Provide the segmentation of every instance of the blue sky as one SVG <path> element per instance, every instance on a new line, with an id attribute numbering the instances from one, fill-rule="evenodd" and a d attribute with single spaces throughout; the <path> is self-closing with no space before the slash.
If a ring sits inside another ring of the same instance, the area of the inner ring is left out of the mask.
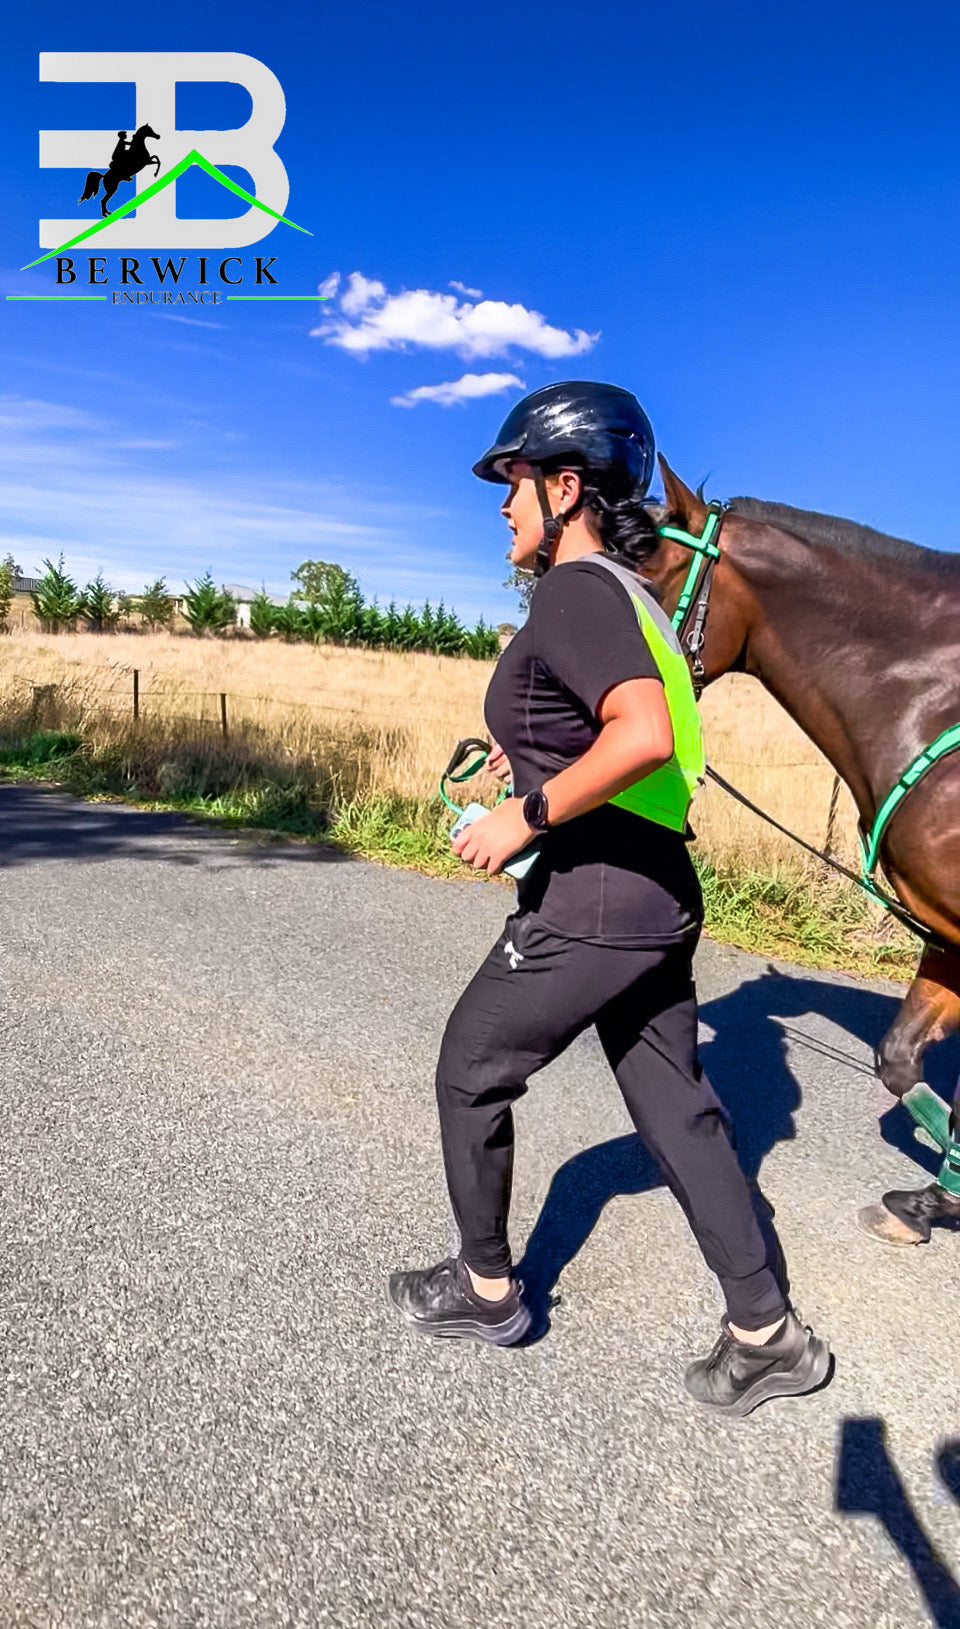
<path id="1" fill-rule="evenodd" d="M 723 497 L 746 493 L 849 516 L 932 546 L 957 547 L 956 449 L 960 442 L 960 205 L 957 77 L 960 17 L 954 4 L 733 4 L 616 0 L 458 6 L 426 0 L 371 0 L 349 9 L 314 0 L 150 10 L 57 1 L 7 20 L 2 101 L 5 194 L 0 269 L 4 294 L 53 289 L 52 269 L 18 270 L 37 255 L 39 217 L 96 218 L 96 203 L 77 208 L 81 172 L 38 168 L 38 129 L 134 126 L 132 88 L 39 84 L 41 50 L 241 51 L 263 60 L 284 86 L 288 116 L 277 146 L 291 182 L 287 214 L 313 236 L 280 227 L 241 255 L 275 255 L 282 292 L 335 291 L 326 304 L 233 305 L 184 313 L 3 302 L 0 544 L 30 569 L 61 550 L 81 580 L 98 570 L 129 589 L 162 572 L 172 585 L 212 567 L 216 578 L 288 591 L 290 571 L 305 557 L 337 560 L 356 574 L 368 595 L 451 602 L 467 620 L 515 618 L 516 600 L 500 588 L 507 540 L 494 492 L 469 471 L 520 392 L 566 377 L 607 379 L 635 390 L 653 420 L 660 448 L 687 480 Z M 245 118 L 245 92 L 193 86 L 178 93 L 177 126 L 226 127 Z M 241 210 L 199 175 L 177 185 L 180 215 Z"/>

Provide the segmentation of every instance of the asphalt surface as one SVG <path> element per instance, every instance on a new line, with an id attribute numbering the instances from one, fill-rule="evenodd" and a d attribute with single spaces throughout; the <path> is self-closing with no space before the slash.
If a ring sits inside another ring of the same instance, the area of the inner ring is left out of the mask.
<path id="1" fill-rule="evenodd" d="M 799 1305 L 836 1352 L 834 1383 L 813 1397 L 771 1403 L 737 1425 L 702 1414 L 680 1389 L 683 1363 L 712 1344 L 721 1307 L 677 1209 L 637 1143 L 592 1034 L 536 1079 L 520 1110 L 514 1237 L 535 1302 L 558 1296 L 543 1338 L 518 1352 L 423 1341 L 398 1326 L 384 1296 L 386 1272 L 442 1255 L 448 1231 L 432 1100 L 432 1070 L 447 1011 L 501 927 L 511 895 L 485 882 L 442 883 L 304 848 L 277 846 L 34 789 L 0 787 L 0 1179 L 3 1197 L 0 1261 L 0 1623 L 4 1629 L 204 1629 L 648 1626 L 868 1629 L 960 1624 L 960 1235 L 939 1232 L 926 1249 L 886 1250 L 856 1230 L 855 1210 L 888 1186 L 926 1181 L 899 1116 L 870 1073 L 871 1050 L 897 1005 L 891 990 L 784 968 L 707 944 L 699 957 L 705 1063 L 736 1118 L 743 1155 L 776 1205 Z M 931 1076 L 945 1086 L 957 1054 Z"/>

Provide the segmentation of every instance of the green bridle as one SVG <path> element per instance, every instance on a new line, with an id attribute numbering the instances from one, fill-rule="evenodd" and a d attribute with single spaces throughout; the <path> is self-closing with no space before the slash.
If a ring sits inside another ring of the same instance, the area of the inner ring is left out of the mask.
<path id="1" fill-rule="evenodd" d="M 657 528 L 661 537 L 679 542 L 694 553 L 672 621 L 678 639 L 690 662 L 693 687 L 698 700 L 704 686 L 705 675 L 701 654 L 704 642 L 713 574 L 721 553 L 717 539 L 722 526 L 725 506 L 718 502 L 709 504 L 703 531 L 699 537 L 682 529 L 667 525 Z M 694 622 L 688 633 L 685 628 L 692 615 Z"/>

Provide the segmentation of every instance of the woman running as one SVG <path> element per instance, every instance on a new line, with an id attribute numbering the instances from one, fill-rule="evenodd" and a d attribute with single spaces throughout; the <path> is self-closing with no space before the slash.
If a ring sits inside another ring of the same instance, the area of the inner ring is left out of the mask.
<path id="1" fill-rule="evenodd" d="M 454 845 L 464 862 L 492 874 L 537 838 L 541 853 L 518 887 L 517 910 L 454 1009 L 443 1036 L 436 1081 L 446 1178 L 461 1237 L 461 1253 L 428 1269 L 391 1274 L 390 1295 L 407 1322 L 426 1335 L 471 1337 L 506 1346 L 522 1340 L 532 1322 L 513 1272 L 507 1228 L 513 1164 L 513 1103 L 526 1092 L 528 1079 L 593 1024 L 638 1133 L 656 1159 L 722 1289 L 727 1311 L 712 1353 L 688 1367 L 685 1383 L 692 1396 L 724 1413 L 743 1415 L 770 1397 L 806 1392 L 825 1380 L 829 1364 L 828 1346 L 800 1323 L 787 1301 L 785 1269 L 769 1220 L 762 1230 L 753 1205 L 764 1203 L 740 1170 L 723 1109 L 697 1059 L 697 1009 L 692 963 L 702 924 L 702 897 L 687 847 L 689 805 L 704 768 L 701 730 L 687 667 L 669 622 L 637 570 L 657 546 L 657 531 L 643 503 L 652 473 L 654 444 L 649 422 L 634 395 L 608 384 L 576 382 L 547 386 L 517 404 L 473 473 L 509 488 L 502 510 L 514 539 L 509 559 L 537 575 L 528 619 L 500 656 L 486 695 L 484 716 L 497 744 L 489 765 L 512 783 L 515 794 L 459 834 Z"/>

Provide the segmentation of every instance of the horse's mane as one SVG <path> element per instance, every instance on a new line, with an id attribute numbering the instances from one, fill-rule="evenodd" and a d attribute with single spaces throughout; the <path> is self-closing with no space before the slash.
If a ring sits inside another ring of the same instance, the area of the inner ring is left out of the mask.
<path id="1" fill-rule="evenodd" d="M 960 579 L 960 554 L 930 549 L 877 531 L 867 526 L 834 516 L 805 511 L 784 504 L 737 496 L 729 505 L 731 511 L 747 518 L 765 521 L 813 543 L 819 542 L 869 559 L 879 556 L 912 570 Z"/>

